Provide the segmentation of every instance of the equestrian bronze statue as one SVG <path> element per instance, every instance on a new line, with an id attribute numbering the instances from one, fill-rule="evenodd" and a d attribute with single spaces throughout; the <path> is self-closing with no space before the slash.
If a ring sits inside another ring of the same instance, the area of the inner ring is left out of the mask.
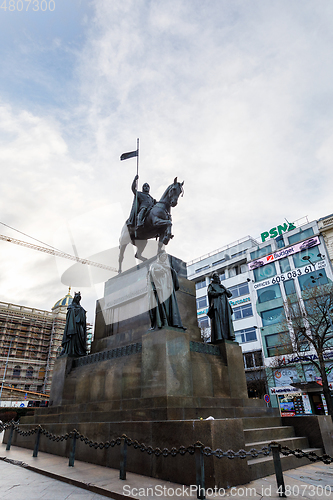
<path id="1" fill-rule="evenodd" d="M 146 246 L 148 239 L 154 238 L 158 239 L 158 253 L 160 253 L 163 245 L 167 245 L 170 240 L 173 236 L 171 232 L 171 208 L 177 205 L 179 196 L 183 194 L 183 188 L 184 180 L 182 183 L 178 182 L 176 177 L 171 185 L 164 192 L 160 200 L 156 202 L 149 194 L 150 188 L 146 182 L 141 193 L 136 189 L 137 175 L 132 183 L 132 190 L 135 196 L 130 216 L 123 227 L 119 242 L 120 253 L 119 254 L 119 267 L 118 272 L 121 273 L 124 254 L 126 247 L 130 243 L 136 246 L 137 250 L 135 257 L 142 261 L 148 260 L 142 254 Z"/>

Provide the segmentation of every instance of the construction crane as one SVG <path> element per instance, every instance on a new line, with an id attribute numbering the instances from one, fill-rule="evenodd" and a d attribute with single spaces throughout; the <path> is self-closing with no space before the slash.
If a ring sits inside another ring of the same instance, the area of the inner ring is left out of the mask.
<path id="1" fill-rule="evenodd" d="M 57 250 L 40 246 L 10 237 L 2 235 L 0 235 L 0 240 L 6 241 L 42 252 L 50 254 L 55 256 L 69 259 L 79 263 L 104 269 L 115 272 L 119 272 L 115 268 L 102 264 L 91 261 L 87 259 L 80 258 Z"/>

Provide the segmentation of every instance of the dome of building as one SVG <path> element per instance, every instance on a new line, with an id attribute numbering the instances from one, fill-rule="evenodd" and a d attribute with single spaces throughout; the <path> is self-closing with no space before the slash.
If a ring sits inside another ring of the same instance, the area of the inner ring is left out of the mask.
<path id="1" fill-rule="evenodd" d="M 53 310 L 58 307 L 66 307 L 66 308 L 72 303 L 73 299 L 73 298 L 70 293 L 71 289 L 70 287 L 69 290 L 65 297 L 62 298 L 56 302 L 52 308 L 52 310 Z"/>

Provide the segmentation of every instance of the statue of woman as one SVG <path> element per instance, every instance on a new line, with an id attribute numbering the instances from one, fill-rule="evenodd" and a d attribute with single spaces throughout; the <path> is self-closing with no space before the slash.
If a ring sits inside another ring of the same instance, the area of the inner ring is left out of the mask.
<path id="1" fill-rule="evenodd" d="M 62 350 L 59 356 L 67 355 L 70 357 L 78 357 L 86 355 L 86 312 L 80 304 L 81 296 L 80 292 L 76 292 L 74 296 L 72 303 L 67 307 L 66 322 L 62 342 Z"/>
<path id="2" fill-rule="evenodd" d="M 157 257 L 156 261 L 151 264 L 148 274 L 149 312 L 152 330 L 168 326 L 180 328 L 185 330 L 182 323 L 175 292 L 179 289 L 179 284 L 177 275 L 175 271 L 169 264 L 168 256 L 165 252 L 161 252 Z"/>
<path id="3" fill-rule="evenodd" d="M 219 275 L 217 273 L 213 273 L 211 282 L 208 288 L 208 294 L 209 308 L 207 314 L 210 318 L 211 322 L 211 343 L 215 343 L 224 339 L 231 340 L 235 340 L 232 318 L 233 310 L 228 300 L 232 295 L 232 293 L 220 283 Z"/>

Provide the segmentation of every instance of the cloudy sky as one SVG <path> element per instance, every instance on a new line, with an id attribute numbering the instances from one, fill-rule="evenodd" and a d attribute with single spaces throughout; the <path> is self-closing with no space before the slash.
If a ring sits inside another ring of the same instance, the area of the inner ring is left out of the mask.
<path id="1" fill-rule="evenodd" d="M 121 228 L 129 213 L 132 201 L 131 184 L 136 172 L 136 159 L 119 162 L 120 153 L 136 149 L 136 138 L 140 138 L 140 184 L 149 181 L 153 197 L 158 199 L 175 177 L 184 182 L 185 194 L 173 212 L 173 238 L 168 247 L 169 253 L 188 261 L 250 234 L 254 237 L 287 219 L 291 222 L 306 216 L 313 220 L 332 213 L 333 160 L 333 5 L 331 0 L 280 0 L 276 2 L 225 0 L 43 0 L 6 0 L 0 8 L 0 39 L 1 69 L 0 90 L 1 234 L 42 245 L 26 235 L 66 252 L 87 258 L 108 252 L 111 267 L 116 265 L 116 249 Z M 73 262 L 0 241 L 0 300 L 48 309 L 68 290 L 64 274 Z M 94 318 L 94 301 L 102 295 L 103 284 L 89 283 L 85 268 L 81 278 L 71 278 L 73 289 L 80 289 L 89 320 Z"/>

